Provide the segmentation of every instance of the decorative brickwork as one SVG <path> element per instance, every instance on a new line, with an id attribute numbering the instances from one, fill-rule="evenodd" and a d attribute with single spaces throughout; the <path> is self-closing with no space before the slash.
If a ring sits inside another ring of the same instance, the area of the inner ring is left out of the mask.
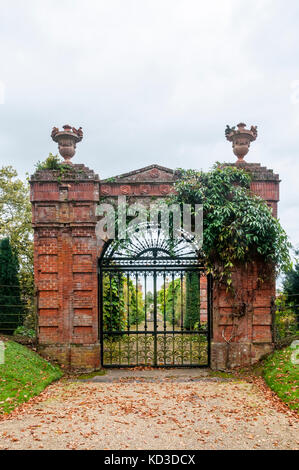
<path id="1" fill-rule="evenodd" d="M 38 292 L 39 348 L 42 354 L 53 358 L 68 367 L 91 369 L 99 368 L 100 356 L 98 325 L 98 293 L 97 262 L 105 244 L 96 238 L 96 209 L 100 196 L 108 201 L 120 195 L 127 195 L 131 203 L 137 200 L 150 204 L 153 198 L 164 198 L 173 191 L 173 184 L 178 175 L 172 170 L 155 165 L 102 181 L 90 170 L 83 165 L 70 165 L 70 171 L 62 175 L 56 170 L 44 170 L 36 172 L 31 179 L 31 199 L 32 203 L 35 251 L 34 256 L 35 281 Z M 259 285 L 257 279 L 260 265 L 256 263 L 248 267 L 240 266 L 234 274 L 239 287 L 236 298 L 228 295 L 224 286 L 214 283 L 211 349 L 211 367 L 218 369 L 252 364 L 272 349 L 272 304 L 275 293 L 274 275 Z M 253 179 L 251 185 L 252 191 L 266 200 L 276 216 L 279 197 L 279 176 L 258 164 L 249 164 L 242 161 L 235 164 L 251 172 Z M 206 286 L 203 281 L 202 312 L 206 311 Z"/>
<path id="2" fill-rule="evenodd" d="M 31 179 L 31 198 L 33 210 L 33 220 L 35 249 L 34 256 L 35 282 L 38 291 L 39 341 L 40 350 L 46 355 L 56 359 L 67 367 L 96 368 L 100 363 L 98 338 L 97 275 L 97 247 L 95 231 L 96 223 L 95 211 L 99 198 L 99 177 L 83 165 L 73 165 L 69 173 L 63 176 L 62 182 L 58 171 L 44 170 L 36 172 Z"/>
<path id="3" fill-rule="evenodd" d="M 279 175 L 274 173 L 273 170 L 263 167 L 257 163 L 248 163 L 244 161 L 238 161 L 234 164 L 230 163 L 224 164 L 221 166 L 235 166 L 244 170 L 251 174 L 252 178 L 251 187 L 252 192 L 267 201 L 268 205 L 272 208 L 273 217 L 277 217 L 277 206 L 279 199 Z"/>
<path id="4" fill-rule="evenodd" d="M 225 286 L 214 283 L 213 300 L 213 321 L 211 351 L 211 367 L 215 369 L 223 369 L 254 364 L 264 355 L 273 349 L 272 324 L 272 309 L 275 296 L 275 279 L 271 271 L 265 281 L 259 282 L 259 271 L 262 267 L 257 262 L 248 267 L 240 266 L 233 274 L 234 284 L 238 286 L 234 295 L 228 294 Z"/>

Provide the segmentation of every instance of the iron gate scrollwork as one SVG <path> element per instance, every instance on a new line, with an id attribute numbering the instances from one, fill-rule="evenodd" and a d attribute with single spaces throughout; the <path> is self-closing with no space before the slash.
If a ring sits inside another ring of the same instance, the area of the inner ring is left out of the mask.
<path id="1" fill-rule="evenodd" d="M 210 321 L 212 280 L 200 262 L 198 254 L 191 241 L 182 238 L 169 240 L 163 236 L 163 232 L 158 228 L 149 228 L 145 231 L 135 232 L 125 241 L 112 241 L 99 261 L 99 290 L 101 357 L 102 367 L 133 367 L 140 366 L 163 367 L 200 367 L 209 365 L 210 347 Z"/>

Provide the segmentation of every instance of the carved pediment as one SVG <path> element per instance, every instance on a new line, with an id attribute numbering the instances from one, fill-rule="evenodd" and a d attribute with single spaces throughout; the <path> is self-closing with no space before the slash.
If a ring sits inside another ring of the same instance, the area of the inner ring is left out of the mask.
<path id="1" fill-rule="evenodd" d="M 155 197 L 165 197 L 173 192 L 173 184 L 177 178 L 177 174 L 174 170 L 154 164 L 149 166 L 110 178 L 100 181 L 100 195 L 106 197 L 110 196 L 115 197 L 121 195 L 131 197 L 141 197 L 145 198 L 154 196 Z"/>
<path id="2" fill-rule="evenodd" d="M 155 164 L 149 166 L 126 173 L 110 178 L 100 181 L 103 183 L 118 183 L 122 184 L 129 183 L 148 183 L 173 182 L 176 178 L 175 171 L 171 169 Z"/>

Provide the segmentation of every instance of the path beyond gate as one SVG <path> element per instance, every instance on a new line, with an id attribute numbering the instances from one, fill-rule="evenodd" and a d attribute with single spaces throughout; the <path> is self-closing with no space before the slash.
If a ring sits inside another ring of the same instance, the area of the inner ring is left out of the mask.
<path id="1" fill-rule="evenodd" d="M 100 303 L 100 331 L 102 367 L 131 367 L 140 366 L 169 367 L 196 367 L 209 365 L 210 333 L 211 280 L 206 278 L 203 266 L 200 264 L 198 254 L 191 241 L 182 238 L 171 240 L 165 237 L 160 228 L 149 227 L 148 229 L 135 233 L 124 242 L 116 241 L 110 244 L 99 263 Z"/>

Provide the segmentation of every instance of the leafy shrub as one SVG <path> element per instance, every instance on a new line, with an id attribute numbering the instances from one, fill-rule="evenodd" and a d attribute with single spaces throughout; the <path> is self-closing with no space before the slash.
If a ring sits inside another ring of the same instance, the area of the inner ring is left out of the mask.
<path id="1" fill-rule="evenodd" d="M 38 171 L 41 170 L 47 170 L 45 169 L 52 170 L 60 170 L 61 166 L 63 163 L 59 156 L 58 155 L 54 155 L 51 153 L 49 153 L 49 155 L 45 161 L 44 162 L 40 162 L 40 161 L 36 164 L 36 168 Z"/>
<path id="2" fill-rule="evenodd" d="M 275 318 L 274 322 L 275 328 L 276 339 L 279 340 L 295 335 L 298 332 L 297 327 L 296 315 L 294 311 L 294 307 L 288 302 L 287 295 L 281 293 L 277 298 L 275 302 Z"/>
<path id="3" fill-rule="evenodd" d="M 206 265 L 214 275 L 224 279 L 229 286 L 232 282 L 231 274 L 235 266 L 241 263 L 247 263 L 259 258 L 264 262 L 274 266 L 277 272 L 289 269 L 290 265 L 289 249 L 290 245 L 285 232 L 277 219 L 273 217 L 271 211 L 263 199 L 253 194 L 250 189 L 251 176 L 245 171 L 239 168 L 222 165 L 217 163 L 211 171 L 206 173 L 200 171 L 179 169 L 179 177 L 175 184 L 176 193 L 171 197 L 170 203 L 189 204 L 193 205 L 198 204 L 203 204 L 203 245 L 202 249 Z"/>
<path id="4" fill-rule="evenodd" d="M 36 337 L 36 333 L 35 330 L 27 328 L 24 326 L 20 326 L 13 332 L 14 336 L 21 336 L 27 338 L 33 339 Z"/>

